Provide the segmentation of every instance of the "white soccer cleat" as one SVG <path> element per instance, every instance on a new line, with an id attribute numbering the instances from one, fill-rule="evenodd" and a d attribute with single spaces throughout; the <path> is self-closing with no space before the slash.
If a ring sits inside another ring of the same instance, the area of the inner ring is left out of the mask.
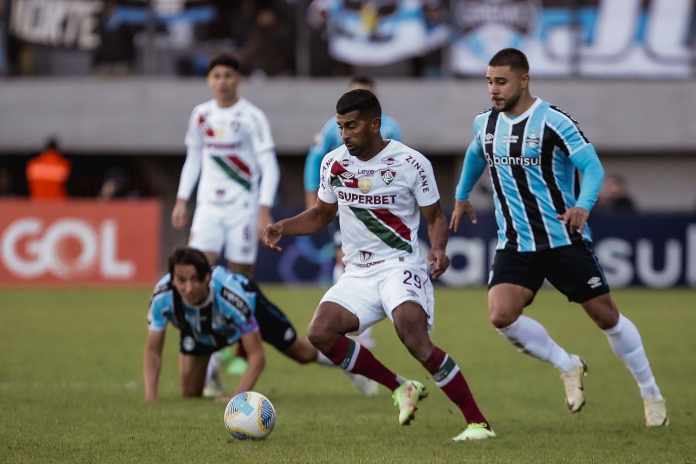
<path id="1" fill-rule="evenodd" d="M 489 425 L 485 423 L 473 423 L 468 425 L 466 429 L 462 433 L 452 438 L 453 441 L 458 442 L 465 441 L 482 440 L 496 437 L 495 432 L 491 429 Z"/>
<path id="2" fill-rule="evenodd" d="M 208 398 L 216 398 L 220 396 L 224 395 L 224 387 L 218 375 L 216 374 L 207 380 L 205 386 L 203 390 L 203 397 Z"/>
<path id="3" fill-rule="evenodd" d="M 364 395 L 369 397 L 376 396 L 379 392 L 379 384 L 376 382 L 364 376 L 357 374 L 349 374 L 348 375 L 351 381 L 356 388 Z"/>
<path id="4" fill-rule="evenodd" d="M 647 427 L 660 427 L 669 425 L 669 419 L 667 415 L 666 402 L 664 399 L 644 399 L 644 405 L 645 423 Z"/>
<path id="5" fill-rule="evenodd" d="M 578 355 L 571 355 L 577 362 L 576 367 L 566 372 L 562 372 L 560 376 L 564 384 L 566 399 L 566 404 L 571 414 L 572 413 L 576 413 L 580 411 L 585 404 L 585 400 L 583 384 L 583 378 L 587 373 L 587 365 Z"/>

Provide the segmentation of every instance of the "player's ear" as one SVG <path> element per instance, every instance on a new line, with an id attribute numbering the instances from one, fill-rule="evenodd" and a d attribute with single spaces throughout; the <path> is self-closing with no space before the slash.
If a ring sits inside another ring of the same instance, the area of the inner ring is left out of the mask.
<path id="1" fill-rule="evenodd" d="M 525 72 L 526 73 L 522 73 L 520 77 L 520 84 L 522 89 L 527 89 L 529 86 L 529 74 Z"/>
<path id="2" fill-rule="evenodd" d="M 371 120 L 371 128 L 373 133 L 379 133 L 381 128 L 381 117 L 376 117 Z"/>

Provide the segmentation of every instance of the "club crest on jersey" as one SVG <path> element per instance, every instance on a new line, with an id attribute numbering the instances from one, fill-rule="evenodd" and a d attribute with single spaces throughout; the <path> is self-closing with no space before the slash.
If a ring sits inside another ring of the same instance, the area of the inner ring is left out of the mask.
<path id="1" fill-rule="evenodd" d="M 540 138 L 535 134 L 530 134 L 526 137 L 525 142 L 525 144 L 530 148 L 535 148 L 539 146 L 540 142 Z"/>
<path id="2" fill-rule="evenodd" d="M 494 139 L 494 135 L 491 133 L 487 133 L 485 136 L 485 143 L 488 144 L 488 143 L 492 143 Z"/>
<path id="3" fill-rule="evenodd" d="M 379 171 L 381 177 L 383 181 L 386 185 L 390 185 L 394 179 L 396 172 L 390 169 L 384 169 Z"/>
<path id="4" fill-rule="evenodd" d="M 366 194 L 371 190 L 373 183 L 371 178 L 367 177 L 363 177 L 358 180 L 358 187 L 361 192 L 365 194 Z"/>

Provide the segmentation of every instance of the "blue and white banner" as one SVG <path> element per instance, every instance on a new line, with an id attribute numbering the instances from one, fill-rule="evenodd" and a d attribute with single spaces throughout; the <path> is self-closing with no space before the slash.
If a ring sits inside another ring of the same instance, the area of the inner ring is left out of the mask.
<path id="1" fill-rule="evenodd" d="M 603 267 L 611 287 L 637 286 L 655 288 L 667 288 L 677 286 L 696 287 L 696 215 L 670 214 L 651 214 L 647 215 L 593 215 L 590 222 L 594 238 L 594 251 Z M 324 231 L 316 236 L 284 238 L 281 244 L 285 250 L 280 254 L 262 248 L 257 269 L 257 276 L 260 281 L 296 283 L 330 283 L 332 275 L 334 248 L 328 232 Z M 439 281 L 447 286 L 482 286 L 486 284 L 496 245 L 496 229 L 494 217 L 490 214 L 480 215 L 477 226 L 464 224 L 460 232 L 450 237 L 448 245 L 448 254 L 451 260 L 451 267 Z M 296 212 L 284 210 L 274 213 L 275 218 L 287 217 Z"/>
<path id="2" fill-rule="evenodd" d="M 451 47 L 451 70 L 457 74 L 482 76 L 488 62 L 496 51 L 509 47 L 521 49 L 527 54 L 533 74 L 561 76 L 572 75 L 604 77 L 686 77 L 690 74 L 691 54 L 695 36 L 694 17 L 696 10 L 693 0 L 591 0 L 585 1 L 558 0 L 451 0 L 453 40 Z"/>
<path id="3" fill-rule="evenodd" d="M 443 45 L 449 37 L 448 29 L 444 24 L 430 21 L 427 6 L 419 0 L 327 0 L 321 6 L 327 19 L 329 53 L 336 59 L 350 64 L 372 66 L 389 64 L 424 54 Z"/>

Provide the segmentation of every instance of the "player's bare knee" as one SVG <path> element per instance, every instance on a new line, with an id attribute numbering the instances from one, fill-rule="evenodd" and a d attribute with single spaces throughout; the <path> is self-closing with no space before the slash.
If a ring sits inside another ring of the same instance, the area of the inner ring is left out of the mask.
<path id="1" fill-rule="evenodd" d="M 599 328 L 603 330 L 607 330 L 615 326 L 618 322 L 620 314 L 609 294 L 605 294 L 591 299 L 583 303 L 582 302 L 582 307 Z"/>
<path id="2" fill-rule="evenodd" d="M 320 351 L 325 352 L 331 349 L 336 340 L 337 334 L 333 333 L 327 325 L 318 321 L 313 321 L 310 326 L 307 336 L 308 340 L 314 347 Z"/>
<path id="3" fill-rule="evenodd" d="M 519 313 L 511 308 L 507 308 L 501 305 L 491 304 L 489 311 L 489 321 L 495 328 L 500 329 L 504 328 L 515 322 L 519 316 Z"/>

